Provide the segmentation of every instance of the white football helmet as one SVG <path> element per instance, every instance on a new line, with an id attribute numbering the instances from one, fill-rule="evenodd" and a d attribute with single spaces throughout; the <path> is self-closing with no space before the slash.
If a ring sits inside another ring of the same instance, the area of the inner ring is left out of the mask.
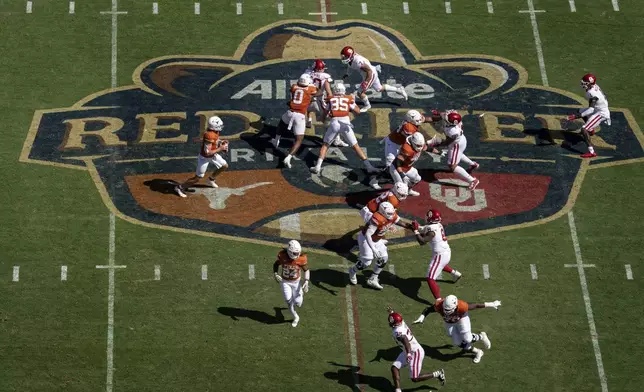
<path id="1" fill-rule="evenodd" d="M 395 209 L 391 203 L 387 202 L 382 202 L 379 207 L 379 213 L 383 215 L 385 218 L 389 220 L 393 218 L 395 213 Z"/>
<path id="2" fill-rule="evenodd" d="M 401 201 L 407 198 L 409 189 L 407 184 L 403 182 L 397 182 L 392 186 L 392 191 L 396 196 Z"/>
<path id="3" fill-rule="evenodd" d="M 407 138 L 412 147 L 417 151 L 422 151 L 425 145 L 425 139 L 423 135 L 419 132 L 416 132 Z"/>
<path id="4" fill-rule="evenodd" d="M 445 315 L 449 315 L 453 313 L 456 309 L 457 308 L 458 300 L 456 296 L 454 295 L 448 295 L 443 302 L 443 308 Z"/>
<path id="5" fill-rule="evenodd" d="M 300 243 L 296 240 L 292 240 L 288 242 L 287 250 L 288 257 L 294 260 L 301 256 L 301 247 Z"/>
<path id="6" fill-rule="evenodd" d="M 346 89 L 345 85 L 341 82 L 337 82 L 339 83 L 334 84 L 333 89 L 333 93 L 336 95 L 342 95 L 346 94 Z"/>
<path id="7" fill-rule="evenodd" d="M 305 87 L 311 85 L 313 82 L 310 74 L 306 73 L 300 76 L 298 80 L 298 85 Z"/>
<path id="8" fill-rule="evenodd" d="M 216 116 L 213 116 L 208 119 L 208 128 L 209 130 L 213 130 L 219 132 L 223 130 L 223 122 L 220 117 Z"/>
<path id="9" fill-rule="evenodd" d="M 405 120 L 410 123 L 417 126 L 421 125 L 424 121 L 424 116 L 423 116 L 416 110 L 410 110 L 406 113 L 405 118 Z"/>

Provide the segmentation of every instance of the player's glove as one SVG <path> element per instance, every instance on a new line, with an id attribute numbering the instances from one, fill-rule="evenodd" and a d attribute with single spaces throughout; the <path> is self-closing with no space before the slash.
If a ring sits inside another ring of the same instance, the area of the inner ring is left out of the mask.
<path id="1" fill-rule="evenodd" d="M 282 278 L 278 273 L 274 273 L 274 279 L 275 279 L 277 283 L 281 283 L 283 279 Z"/>
<path id="2" fill-rule="evenodd" d="M 304 293 L 308 293 L 309 289 L 309 282 L 310 281 L 306 280 L 303 285 L 302 288 L 302 289 Z"/>
<path id="3" fill-rule="evenodd" d="M 496 300 L 492 302 L 485 302 L 484 304 L 486 308 L 494 308 L 494 309 L 498 310 L 498 307 L 501 306 L 501 302 L 502 301 Z"/>
<path id="4" fill-rule="evenodd" d="M 414 220 L 414 221 L 411 222 L 411 227 L 415 235 L 416 234 L 420 234 L 419 232 L 419 228 L 420 226 L 418 222 Z"/>
<path id="5" fill-rule="evenodd" d="M 440 120 L 441 118 L 440 112 L 436 109 L 432 109 L 431 114 L 432 112 L 432 121 L 434 121 L 435 122 Z"/>

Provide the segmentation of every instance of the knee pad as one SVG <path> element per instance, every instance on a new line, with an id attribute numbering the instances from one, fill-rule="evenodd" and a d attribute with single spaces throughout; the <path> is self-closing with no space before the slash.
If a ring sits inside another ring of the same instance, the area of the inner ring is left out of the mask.
<path id="1" fill-rule="evenodd" d="M 372 259 L 360 259 L 356 264 L 356 269 L 361 270 L 362 270 L 371 265 L 372 261 Z"/>
<path id="2" fill-rule="evenodd" d="M 472 343 L 471 341 L 467 341 L 463 340 L 460 345 L 461 348 L 466 351 L 471 351 L 472 347 Z"/>
<path id="3" fill-rule="evenodd" d="M 376 264 L 378 267 L 383 268 L 387 264 L 388 260 L 388 258 L 384 257 L 385 258 L 377 259 Z"/>

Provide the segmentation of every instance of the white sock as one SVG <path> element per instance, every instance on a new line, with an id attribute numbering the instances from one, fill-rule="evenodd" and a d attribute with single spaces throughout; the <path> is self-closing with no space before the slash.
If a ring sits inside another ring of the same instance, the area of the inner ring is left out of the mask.
<path id="1" fill-rule="evenodd" d="M 369 98 L 365 96 L 364 100 L 363 98 L 362 101 L 363 102 L 365 106 L 371 106 L 369 100 Z"/>
<path id="2" fill-rule="evenodd" d="M 454 277 L 458 277 L 462 275 L 461 274 L 459 271 L 455 270 L 454 269 L 451 273 Z"/>
<path id="3" fill-rule="evenodd" d="M 440 374 L 440 371 L 434 371 L 432 374 L 434 378 L 438 378 Z"/>
<path id="4" fill-rule="evenodd" d="M 463 153 L 461 160 L 461 161 L 470 166 L 474 164 L 474 162 L 469 158 L 465 155 Z"/>
<path id="5" fill-rule="evenodd" d="M 323 160 L 322 158 L 318 158 L 316 165 L 317 168 L 320 169 L 322 164 Z"/>
<path id="6" fill-rule="evenodd" d="M 280 141 L 281 137 L 282 136 L 278 135 L 275 137 L 275 140 L 278 144 Z"/>
<path id="7" fill-rule="evenodd" d="M 593 146 L 589 146 L 588 149 L 590 153 L 594 153 L 594 149 Z"/>
<path id="8" fill-rule="evenodd" d="M 455 173 L 464 179 L 469 183 L 471 183 L 474 181 L 474 177 L 473 177 L 466 172 L 466 170 L 459 166 L 456 166 L 454 173 Z"/>
<path id="9" fill-rule="evenodd" d="M 292 301 L 290 302 L 289 303 L 289 311 L 290 311 L 294 318 L 298 318 L 299 316 L 295 310 L 294 306 L 294 302 Z"/>
<path id="10" fill-rule="evenodd" d="M 399 87 L 396 87 L 388 85 L 389 84 L 384 84 L 383 87 L 385 91 L 396 92 L 400 91 L 399 90 Z"/>

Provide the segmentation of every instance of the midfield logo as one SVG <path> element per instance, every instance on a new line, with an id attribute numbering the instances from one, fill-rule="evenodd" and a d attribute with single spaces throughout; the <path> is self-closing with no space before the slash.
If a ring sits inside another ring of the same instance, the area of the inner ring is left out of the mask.
<path id="1" fill-rule="evenodd" d="M 233 56 L 168 56 L 151 60 L 136 68 L 133 85 L 94 93 L 68 108 L 36 111 L 20 160 L 88 170 L 107 206 L 123 219 L 150 226 L 243 240 L 283 244 L 285 238 L 298 238 L 307 246 L 337 250 L 354 235 L 362 222 L 355 207 L 374 196 L 355 154 L 333 147 L 319 176 L 308 173 L 318 153 L 324 125 L 315 122 L 291 171 L 278 166 L 283 152 L 274 150 L 268 142 L 288 100 L 288 86 L 318 57 L 324 59 L 332 75 L 339 77 L 345 73 L 338 54 L 343 46 L 350 45 L 382 67 L 381 80 L 405 87 L 410 100 L 401 106 L 397 93 L 371 93 L 372 111 L 353 120 L 358 139 L 376 165 L 384 153 L 380 140 L 399 124 L 407 109 L 455 108 L 461 112 L 468 141 L 467 155 L 481 163 L 480 186 L 472 192 L 445 170 L 445 158 L 427 155 L 418 164 L 424 180 L 416 188 L 422 195 L 401 203 L 401 216 L 419 220 L 430 206 L 441 209 L 450 234 L 464 235 L 544 222 L 556 218 L 573 204 L 586 168 L 643 157 L 642 135 L 628 109 L 612 109 L 612 126 L 603 128 L 593 139 L 600 158 L 585 162 L 577 157 L 583 147 L 577 124 L 567 124 L 564 117 L 587 102 L 580 96 L 564 91 L 527 84 L 528 73 L 519 65 L 503 58 L 479 55 L 423 56 L 406 37 L 387 27 L 364 21 L 348 21 L 325 25 L 307 21 L 285 21 L 264 27 L 245 39 Z M 230 169 L 218 178 L 220 189 L 199 188 L 185 200 L 172 195 L 172 181 L 182 181 L 193 174 L 199 143 L 208 116 L 220 115 L 225 122 L 224 138 L 231 140 L 228 158 Z M 401 231 L 392 234 L 392 243 L 406 244 L 414 239 Z M 347 90 L 352 91 L 362 81 L 355 74 Z M 422 128 L 430 136 L 439 131 L 426 124 Z"/>

